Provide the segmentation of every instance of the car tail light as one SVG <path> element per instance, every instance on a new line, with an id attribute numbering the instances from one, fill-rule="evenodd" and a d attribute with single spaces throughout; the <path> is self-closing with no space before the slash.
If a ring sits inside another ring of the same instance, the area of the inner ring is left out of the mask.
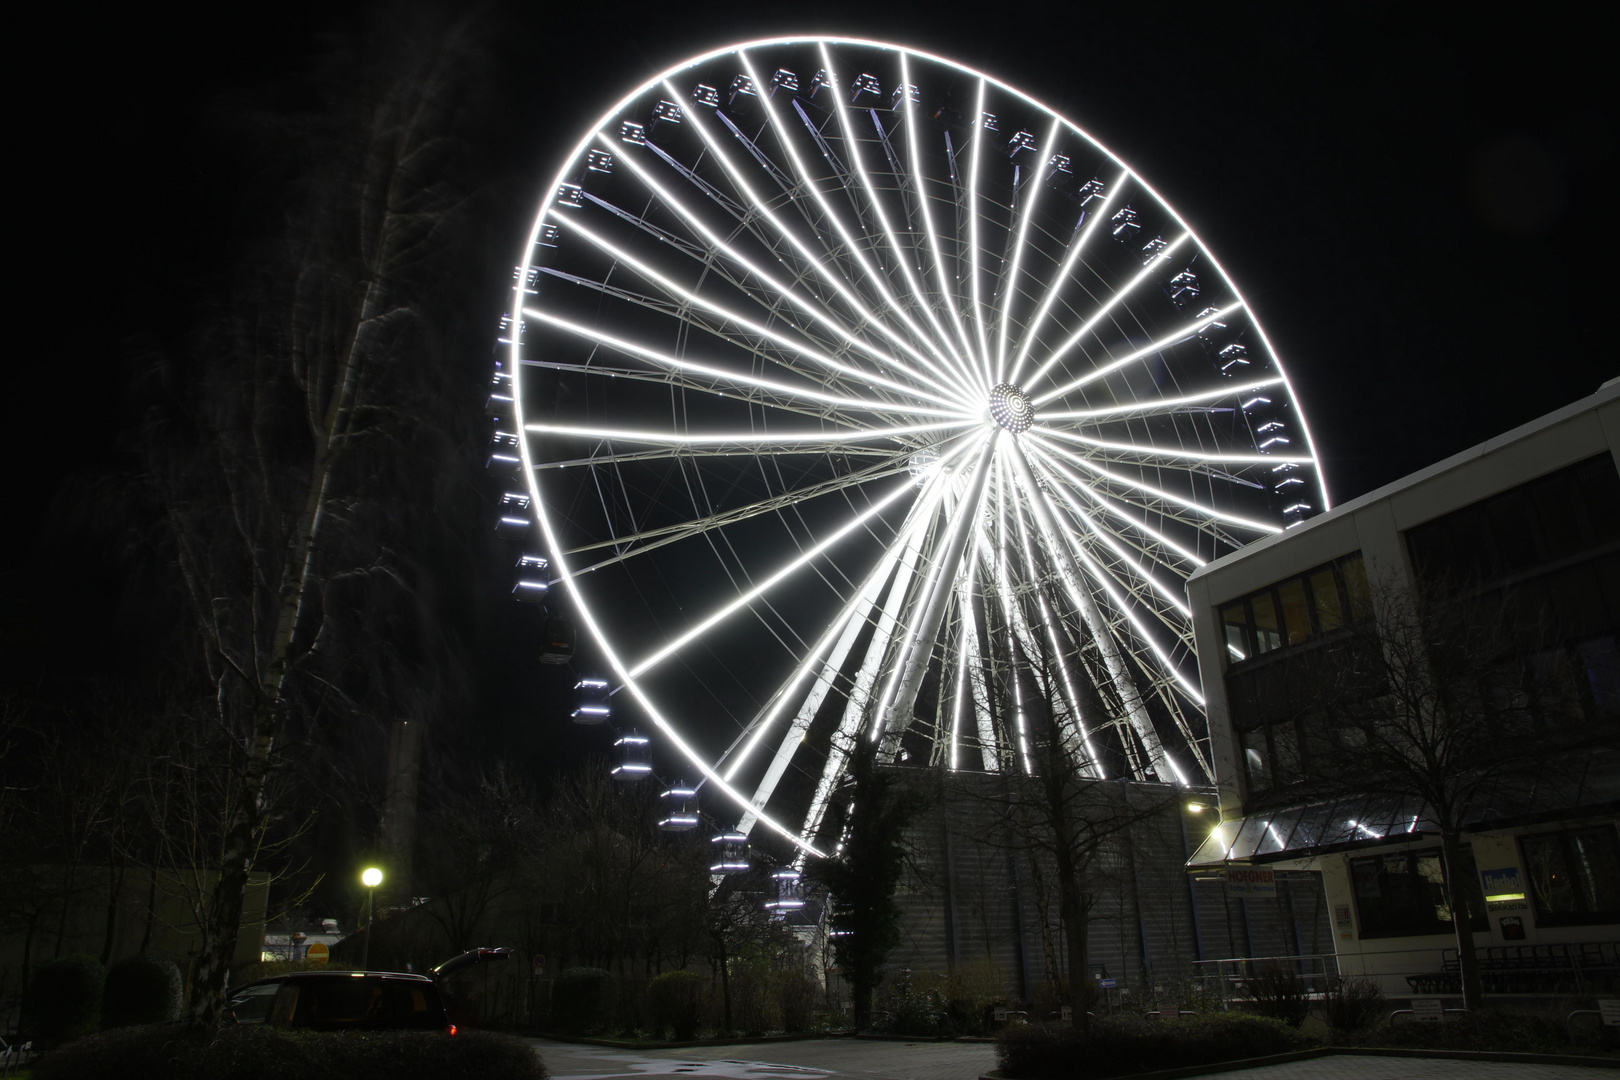
<path id="1" fill-rule="evenodd" d="M 448 1023 L 445 1028 L 447 1035 L 454 1036 L 458 1034 L 458 1028 L 452 1023 Z"/>

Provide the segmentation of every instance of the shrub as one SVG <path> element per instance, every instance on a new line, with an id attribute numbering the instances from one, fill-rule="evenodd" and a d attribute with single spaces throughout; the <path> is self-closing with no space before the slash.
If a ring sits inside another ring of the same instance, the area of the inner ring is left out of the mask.
<path id="1" fill-rule="evenodd" d="M 114 962 L 107 971 L 102 993 L 101 1028 L 106 1029 L 141 1024 L 159 1023 L 179 1019 L 182 1006 L 183 980 L 177 965 L 172 960 L 135 956 Z"/>
<path id="2" fill-rule="evenodd" d="M 46 962 L 35 975 L 27 991 L 23 1005 L 23 1021 L 25 1028 L 40 1049 L 50 1049 L 95 1031 L 100 1007 L 105 971 L 97 958 L 77 953 Z"/>
<path id="3" fill-rule="evenodd" d="M 807 1031 L 811 1028 L 818 992 L 816 982 L 802 972 L 783 972 L 777 982 L 777 998 L 783 1030 L 791 1035 Z"/>
<path id="4" fill-rule="evenodd" d="M 1263 1056 L 1302 1049 L 1315 1044 L 1285 1023 L 1273 1019 L 1238 1013 L 1215 1013 L 1187 1019 L 1150 1021 L 1131 1017 L 1113 1017 L 1094 1020 L 1088 1033 L 1063 1024 L 1011 1025 L 997 1037 L 997 1057 L 1004 1076 L 1015 1078 L 1052 1078 L 1074 1076 L 1077 1062 L 1085 1062 L 1088 1077 L 1112 1077 L 1136 1072 L 1184 1067 Z"/>
<path id="5" fill-rule="evenodd" d="M 651 980 L 648 987 L 648 994 L 654 1026 L 659 1033 L 672 1028 L 674 1040 L 687 1041 L 695 1038 L 698 1025 L 703 1014 L 705 981 L 698 973 L 683 970 L 664 973 Z"/>
<path id="6" fill-rule="evenodd" d="M 604 969 L 588 967 L 576 967 L 563 970 L 557 977 L 553 986 L 552 1011 L 553 1022 L 570 1034 L 579 1035 L 599 1029 L 609 1021 L 605 1008 L 610 990 L 611 975 Z"/>
<path id="7" fill-rule="evenodd" d="M 1327 979 L 1324 986 L 1323 999 L 1325 1018 L 1330 1028 L 1343 1032 L 1359 1031 L 1382 1019 L 1389 1008 L 1377 983 L 1365 978 L 1333 976 Z"/>
<path id="8" fill-rule="evenodd" d="M 919 986 L 908 975 L 888 986 L 879 1007 L 881 1011 L 886 1011 L 890 1016 L 883 1029 L 890 1033 L 923 1037 L 933 1037 L 945 1033 L 948 1019 L 945 996 L 939 988 L 932 986 Z"/>
<path id="9" fill-rule="evenodd" d="M 1269 961 L 1256 966 L 1252 974 L 1242 983 L 1247 1000 L 1245 1005 L 1251 1011 L 1260 1015 L 1283 1021 L 1298 1028 L 1309 1014 L 1310 1000 L 1305 983 L 1296 968 L 1274 961 Z"/>
<path id="10" fill-rule="evenodd" d="M 188 1037 L 179 1025 L 165 1024 L 121 1028 L 90 1036 L 41 1059 L 33 1074 L 36 1080 L 80 1080 L 87 1077 L 117 1077 L 121 1080 L 292 1080 L 490 1080 L 546 1080 L 547 1072 L 530 1045 L 512 1036 L 474 1031 L 451 1038 L 435 1032 L 305 1032 L 254 1026 L 224 1028 L 210 1040 Z"/>
<path id="11" fill-rule="evenodd" d="M 770 990 L 771 974 L 767 965 L 758 961 L 733 965 L 730 976 L 733 1025 L 746 1036 L 759 1036 L 774 1027 L 774 1003 Z"/>

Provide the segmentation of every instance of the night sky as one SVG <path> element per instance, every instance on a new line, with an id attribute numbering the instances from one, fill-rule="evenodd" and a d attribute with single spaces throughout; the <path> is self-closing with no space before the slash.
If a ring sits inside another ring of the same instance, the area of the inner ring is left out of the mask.
<path id="1" fill-rule="evenodd" d="M 1314 432 L 1331 494 L 1341 502 L 1587 394 L 1620 371 L 1610 342 L 1616 121 L 1601 30 L 1544 8 L 1488 25 L 1398 4 L 1177 9 L 1160 4 L 913 6 L 806 4 L 745 13 L 726 5 L 503 4 L 488 8 L 491 86 L 479 159 L 489 175 L 489 248 L 466 276 L 505 281 L 543 187 L 583 128 L 633 84 L 695 52 L 765 34 L 822 32 L 900 41 L 979 67 L 1077 120 L 1144 176 L 1191 223 L 1241 286 L 1287 366 Z M 199 20 L 129 8 L 58 31 L 54 47 L 76 56 L 51 87 L 22 102 L 33 170 L 20 229 L 38 244 L 21 275 L 47 304 L 18 311 L 8 394 L 12 446 L 3 584 L 5 677 L 15 691 L 51 671 L 115 670 L 134 647 L 129 592 L 104 534 L 91 539 L 78 510 L 97 478 L 123 466 L 119 439 L 132 420 L 132 374 L 153 350 L 180 349 L 252 233 L 275 219 L 273 171 L 253 149 L 254 116 L 301 106 L 299 78 L 333 35 L 363 34 L 367 18 L 345 5 L 293 6 Z M 510 703 L 533 676 L 502 671 L 528 648 L 491 652 L 471 729 L 497 753 L 517 729 Z M 476 641 L 500 641 L 514 624 L 504 609 L 478 605 Z M 507 297 L 496 287 L 470 317 L 493 330 Z M 469 358 L 468 408 L 480 404 L 487 353 Z M 504 566 L 485 576 L 499 589 Z"/>

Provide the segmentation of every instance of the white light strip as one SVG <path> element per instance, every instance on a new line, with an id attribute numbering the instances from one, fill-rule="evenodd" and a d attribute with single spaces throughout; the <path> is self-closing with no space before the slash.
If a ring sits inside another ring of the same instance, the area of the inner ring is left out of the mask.
<path id="1" fill-rule="evenodd" d="M 881 197 L 865 168 L 849 117 L 850 106 L 843 102 L 840 80 L 825 44 L 820 49 L 824 70 L 828 71 L 829 87 L 848 156 L 875 212 L 911 294 L 919 299 L 919 306 L 935 333 L 938 343 L 951 355 L 953 368 L 964 376 L 969 369 L 926 299 L 921 282 L 915 275 L 911 262 L 916 254 L 915 249 L 902 246 L 884 209 Z M 909 94 L 904 94 L 905 121 L 909 129 L 914 122 L 914 105 Z M 909 85 L 902 74 L 902 85 Z"/>
<path id="2" fill-rule="evenodd" d="M 1074 552 L 1084 564 L 1087 576 L 1098 583 L 1118 610 L 1130 623 L 1141 640 L 1147 644 L 1167 672 L 1190 699 L 1202 707 L 1205 702 L 1200 688 L 1183 674 L 1135 612 L 1135 605 L 1119 592 L 1107 571 L 1079 546 L 1078 540 L 1063 522 L 1054 517 L 1053 526 L 1062 533 L 1072 546 L 1066 549 Z M 1078 583 L 1072 583 L 1068 571 L 1060 575 L 1072 590 Z"/>
<path id="3" fill-rule="evenodd" d="M 692 434 L 540 424 L 527 424 L 524 429 L 531 433 L 634 442 L 686 445 L 750 445 L 754 446 L 791 445 L 807 443 L 836 445 L 847 442 L 860 442 L 978 425 L 977 421 L 940 421 L 928 424 L 829 432 L 730 433 Z"/>
<path id="4" fill-rule="evenodd" d="M 1036 338 L 1038 328 L 1059 296 L 1061 283 L 1069 279 L 1072 270 L 1087 242 L 1106 217 L 1106 213 L 1130 174 L 1123 170 L 1114 183 L 1101 198 L 1100 203 L 1083 232 L 1072 244 L 1060 268 L 1049 284 L 1042 302 L 1024 330 L 1023 342 L 1007 381 L 1015 384 Z"/>
<path id="5" fill-rule="evenodd" d="M 1057 473 L 1068 481 L 1068 485 L 1055 485 L 1053 490 L 1062 496 L 1066 504 L 1079 508 L 1069 493 L 1071 489 L 1081 492 L 1101 509 L 1118 519 L 1137 532 L 1144 533 L 1155 541 L 1165 546 L 1196 566 L 1204 566 L 1207 561 L 1191 550 L 1145 523 L 1130 516 L 1077 475 L 1063 465 L 1038 442 L 1031 442 L 1028 448 L 1041 462 L 1044 467 Z"/>
<path id="6" fill-rule="evenodd" d="M 777 114 L 772 95 L 762 92 L 758 97 L 771 121 L 778 130 L 778 142 L 786 151 L 795 170 L 801 178 L 801 187 L 807 188 L 849 253 L 889 307 L 918 341 L 929 341 L 928 335 L 912 319 L 899 300 L 889 289 L 884 275 L 870 263 L 862 246 L 846 227 L 824 195 L 800 157 L 785 125 Z M 941 367 L 941 358 L 926 356 L 885 325 L 878 325 L 879 329 L 896 345 L 949 380 L 949 376 Z M 762 86 L 745 52 L 739 49 L 739 60 L 757 88 Z"/>
<path id="7" fill-rule="evenodd" d="M 1047 360 L 1024 385 L 1032 386 L 1040 382 L 1046 375 L 1079 341 L 1092 332 L 1097 325 L 1142 282 L 1157 272 L 1164 262 L 1168 261 L 1183 242 L 1188 239 L 1190 233 L 1183 233 L 1152 258 L 1134 278 L 1122 289 L 1117 291 L 1076 331 L 1064 343 L 1054 350 Z M 1042 397 L 1036 402 L 1044 401 L 1047 397 Z"/>
<path id="8" fill-rule="evenodd" d="M 1077 433 L 1050 427 L 1046 432 L 1053 436 L 1096 448 L 1154 457 L 1201 462 L 1217 462 L 1231 464 L 1309 464 L 1313 460 L 1308 457 L 1300 457 L 1276 455 L 1216 453 L 1193 449 L 1172 448 L 1116 442 L 1091 438 Z"/>
<path id="9" fill-rule="evenodd" d="M 1237 516 L 1203 506 L 1184 497 L 1110 471 L 1063 447 L 1052 444 L 1036 431 L 1025 432 L 1025 438 L 1031 438 L 1049 451 L 1115 483 L 1176 504 L 1211 519 L 1266 533 L 1281 533 L 1283 528 L 1274 524 Z"/>
<path id="10" fill-rule="evenodd" d="M 810 672 L 818 666 L 818 659 L 845 630 L 852 620 L 869 609 L 904 548 L 908 546 L 927 517 L 913 509 L 912 519 L 895 543 L 890 546 L 859 588 L 833 621 L 821 638 L 800 663 L 788 683 L 784 685 L 756 725 L 754 732 L 743 747 L 730 761 L 723 776 L 730 781 L 743 765 Z M 853 644 L 853 639 L 840 643 L 841 647 L 828 662 L 836 668 Z M 755 802 L 762 802 L 756 791 Z M 819 702 L 820 698 L 813 693 L 811 697 Z"/>
<path id="11" fill-rule="evenodd" d="M 869 399 L 854 398 L 761 378 L 711 365 L 678 358 L 606 333 L 533 309 L 525 309 L 525 316 L 590 340 L 625 354 L 671 369 L 705 375 L 731 383 L 757 387 L 790 396 L 800 397 L 813 401 L 877 413 L 898 413 L 979 419 L 978 413 L 956 408 L 939 408 Z"/>
<path id="12" fill-rule="evenodd" d="M 992 365 L 985 329 L 985 319 L 980 278 L 980 257 L 978 199 L 977 193 L 978 171 L 982 145 L 985 140 L 984 117 L 986 82 L 981 78 L 978 89 L 975 122 L 975 133 L 971 149 L 968 182 L 969 257 L 967 271 L 970 277 L 973 304 L 972 321 L 978 341 L 980 362 L 988 376 Z"/>
<path id="13" fill-rule="evenodd" d="M 1174 590 L 1160 582 L 1156 576 L 1146 571 L 1137 561 L 1137 557 L 1150 557 L 1141 552 L 1128 551 L 1117 538 L 1103 528 L 1079 505 L 1066 498 L 1065 502 L 1071 507 L 1072 513 L 1082 521 L 1090 532 L 1095 535 L 1134 573 L 1176 610 L 1190 620 L 1191 611 L 1187 601 Z M 1025 461 L 1033 473 L 1035 464 Z"/>
<path id="14" fill-rule="evenodd" d="M 741 266 L 813 320 L 850 344 L 885 363 L 893 363 L 892 357 L 873 349 L 871 345 L 853 335 L 821 305 L 805 297 L 752 261 L 714 232 L 683 202 L 672 192 L 662 185 L 631 156 L 624 156 L 624 163 L 646 187 L 650 189 L 708 243 L 710 250 L 722 255 Z M 613 142 L 606 133 L 599 133 L 599 139 L 609 150 L 614 149 Z"/>
<path id="15" fill-rule="evenodd" d="M 696 109 L 686 109 L 686 114 L 693 122 L 693 127 L 747 201 L 750 209 L 772 225 L 816 273 L 871 325 L 895 344 L 916 355 L 915 350 L 879 318 L 877 314 L 842 277 L 829 271 L 827 251 L 815 252 L 771 210 L 772 200 L 758 195 L 726 151 L 722 142 L 713 134 Z M 949 393 L 952 388 L 926 376 L 894 357 L 888 357 L 886 362 L 917 380 Z M 678 92 L 667 80 L 664 85 L 672 100 L 679 100 Z M 862 344 L 867 351 L 872 351 L 871 346 Z"/>
<path id="16" fill-rule="evenodd" d="M 1027 203 L 1020 210 L 1020 219 L 1012 263 L 1003 282 L 1004 303 L 998 322 L 998 340 L 995 382 L 999 384 L 1005 381 L 1009 326 L 1011 321 L 1013 301 L 1019 293 L 1017 287 L 1029 224 L 1034 215 L 1040 194 L 1046 185 L 1040 174 L 1040 148 L 1035 148 L 1035 164 L 1024 186 L 1030 193 Z M 1055 115 L 1045 141 L 1046 152 L 1055 152 L 1060 122 Z"/>
<path id="17" fill-rule="evenodd" d="M 945 267 L 945 252 L 934 224 L 930 206 L 931 196 L 926 192 L 916 134 L 917 124 L 908 122 L 906 128 L 912 178 L 925 228 L 934 256 L 934 264 L 941 294 L 945 300 L 962 347 L 964 358 L 971 362 L 972 350 Z M 900 50 L 900 57 L 903 85 L 911 85 L 907 50 Z M 988 393 L 989 385 L 970 364 L 970 370 L 981 393 Z"/>
<path id="18" fill-rule="evenodd" d="M 908 476 L 903 482 L 825 538 L 755 586 L 701 621 L 691 629 L 640 661 L 628 671 L 632 678 L 639 676 L 739 609 L 747 605 L 774 586 L 819 556 L 906 493 L 915 490 L 915 483 Z M 973 443 L 964 440 L 940 458 L 941 464 L 958 455 Z"/>
<path id="19" fill-rule="evenodd" d="M 647 280 L 655 282 L 668 293 L 792 352 L 865 383 L 882 385 L 904 394 L 924 397 L 946 406 L 958 405 L 955 394 L 940 395 L 927 392 L 919 386 L 899 382 L 874 373 L 842 363 L 826 353 L 772 330 L 693 293 L 582 224 L 578 217 L 553 210 L 550 215 L 569 230 L 586 238 L 591 244 L 632 269 Z M 880 360 L 902 370 L 906 367 L 879 353 Z"/>
<path id="20" fill-rule="evenodd" d="M 1035 590 L 1041 616 L 1053 659 L 1057 666 L 1066 696 L 1065 701 L 1086 752 L 1086 760 L 1074 762 L 1083 770 L 1101 776 L 1101 760 L 1096 751 L 1085 723 L 1079 699 L 1070 676 L 1062 645 L 1057 635 L 1053 616 L 1045 590 Z M 1021 512 L 1017 517 L 1019 537 L 1027 565 L 1033 568 L 1037 565 L 1025 515 Z M 1044 671 L 1035 673 L 1046 681 L 1043 691 L 1051 701 L 1058 696 L 1052 684 L 1051 670 Z M 1038 637 L 1020 610 L 1019 615 L 1026 636 L 1034 639 Z M 1054 735 L 1061 736 L 1056 714 L 1049 716 Z"/>
<path id="21" fill-rule="evenodd" d="M 1047 422 L 1069 420 L 1101 419 L 1124 414 L 1147 413 L 1215 400 L 1262 388 L 1281 384 L 1281 378 L 1270 378 L 1247 383 L 1224 386 L 1194 394 L 1173 398 L 1163 398 L 1097 409 L 1035 414 L 1036 422 Z"/>
<path id="22" fill-rule="evenodd" d="M 1202 318 L 1195 320 L 1160 338 L 1121 357 L 1093 370 L 1065 385 L 1033 399 L 1032 404 L 1037 406 L 1096 381 L 1131 363 L 1189 339 L 1205 327 L 1241 309 L 1239 305 L 1229 305 Z"/>
<path id="23" fill-rule="evenodd" d="M 1063 524 L 1044 502 L 1032 471 L 1021 453 L 1013 456 L 1013 462 L 1032 495 L 1030 503 L 1037 524 L 1058 567 L 1059 574 L 1087 623 L 1092 626 L 1100 652 L 1119 696 L 1138 734 L 1154 759 L 1156 770 L 1160 761 L 1168 760 L 1139 688 L 1126 665 L 1119 641 L 1112 636 L 1102 613 L 1089 593 L 1082 593 L 1083 583 L 1075 580 L 1074 567 L 1068 556 L 1077 555 L 1086 565 L 1090 575 L 1114 596 L 1113 586 L 1106 571 L 1090 558 L 1072 534 L 1067 534 Z M 1133 618 L 1133 624 L 1149 645 L 1157 651 L 1156 643 Z M 1168 761 L 1183 786 L 1187 782 L 1173 762 Z M 1131 610 L 1121 605 L 1121 611 L 1131 618 Z M 1067 546 L 1060 543 L 1060 533 L 1069 541 Z M 1173 666 L 1168 665 L 1173 676 L 1179 674 Z"/>

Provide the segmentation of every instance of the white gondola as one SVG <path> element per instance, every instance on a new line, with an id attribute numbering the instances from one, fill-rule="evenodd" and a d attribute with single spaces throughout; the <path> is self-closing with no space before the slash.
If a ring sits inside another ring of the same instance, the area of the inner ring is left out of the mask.
<path id="1" fill-rule="evenodd" d="M 682 781 L 672 786 L 662 794 L 662 808 L 664 816 L 658 823 L 659 829 L 669 832 L 683 832 L 696 828 L 700 821 L 698 810 L 697 792 Z"/>
<path id="2" fill-rule="evenodd" d="M 741 832 L 731 831 L 712 837 L 712 843 L 716 845 L 716 862 L 710 866 L 710 873 L 729 874 L 745 872 L 751 867 L 747 857 L 747 837 Z"/>
<path id="3" fill-rule="evenodd" d="M 633 730 L 620 736 L 615 743 L 616 761 L 611 770 L 611 774 L 615 779 L 635 781 L 651 773 L 651 758 L 650 739 Z"/>
<path id="4" fill-rule="evenodd" d="M 582 724 L 598 724 L 606 722 L 610 715 L 608 684 L 605 679 L 587 677 L 579 679 L 575 688 L 578 698 L 578 705 L 572 715 L 574 722 Z"/>
<path id="5" fill-rule="evenodd" d="M 775 871 L 772 875 L 774 893 L 773 897 L 765 902 L 765 909 L 778 913 L 783 913 L 800 909 L 805 906 L 801 876 L 797 870 L 786 868 Z"/>

